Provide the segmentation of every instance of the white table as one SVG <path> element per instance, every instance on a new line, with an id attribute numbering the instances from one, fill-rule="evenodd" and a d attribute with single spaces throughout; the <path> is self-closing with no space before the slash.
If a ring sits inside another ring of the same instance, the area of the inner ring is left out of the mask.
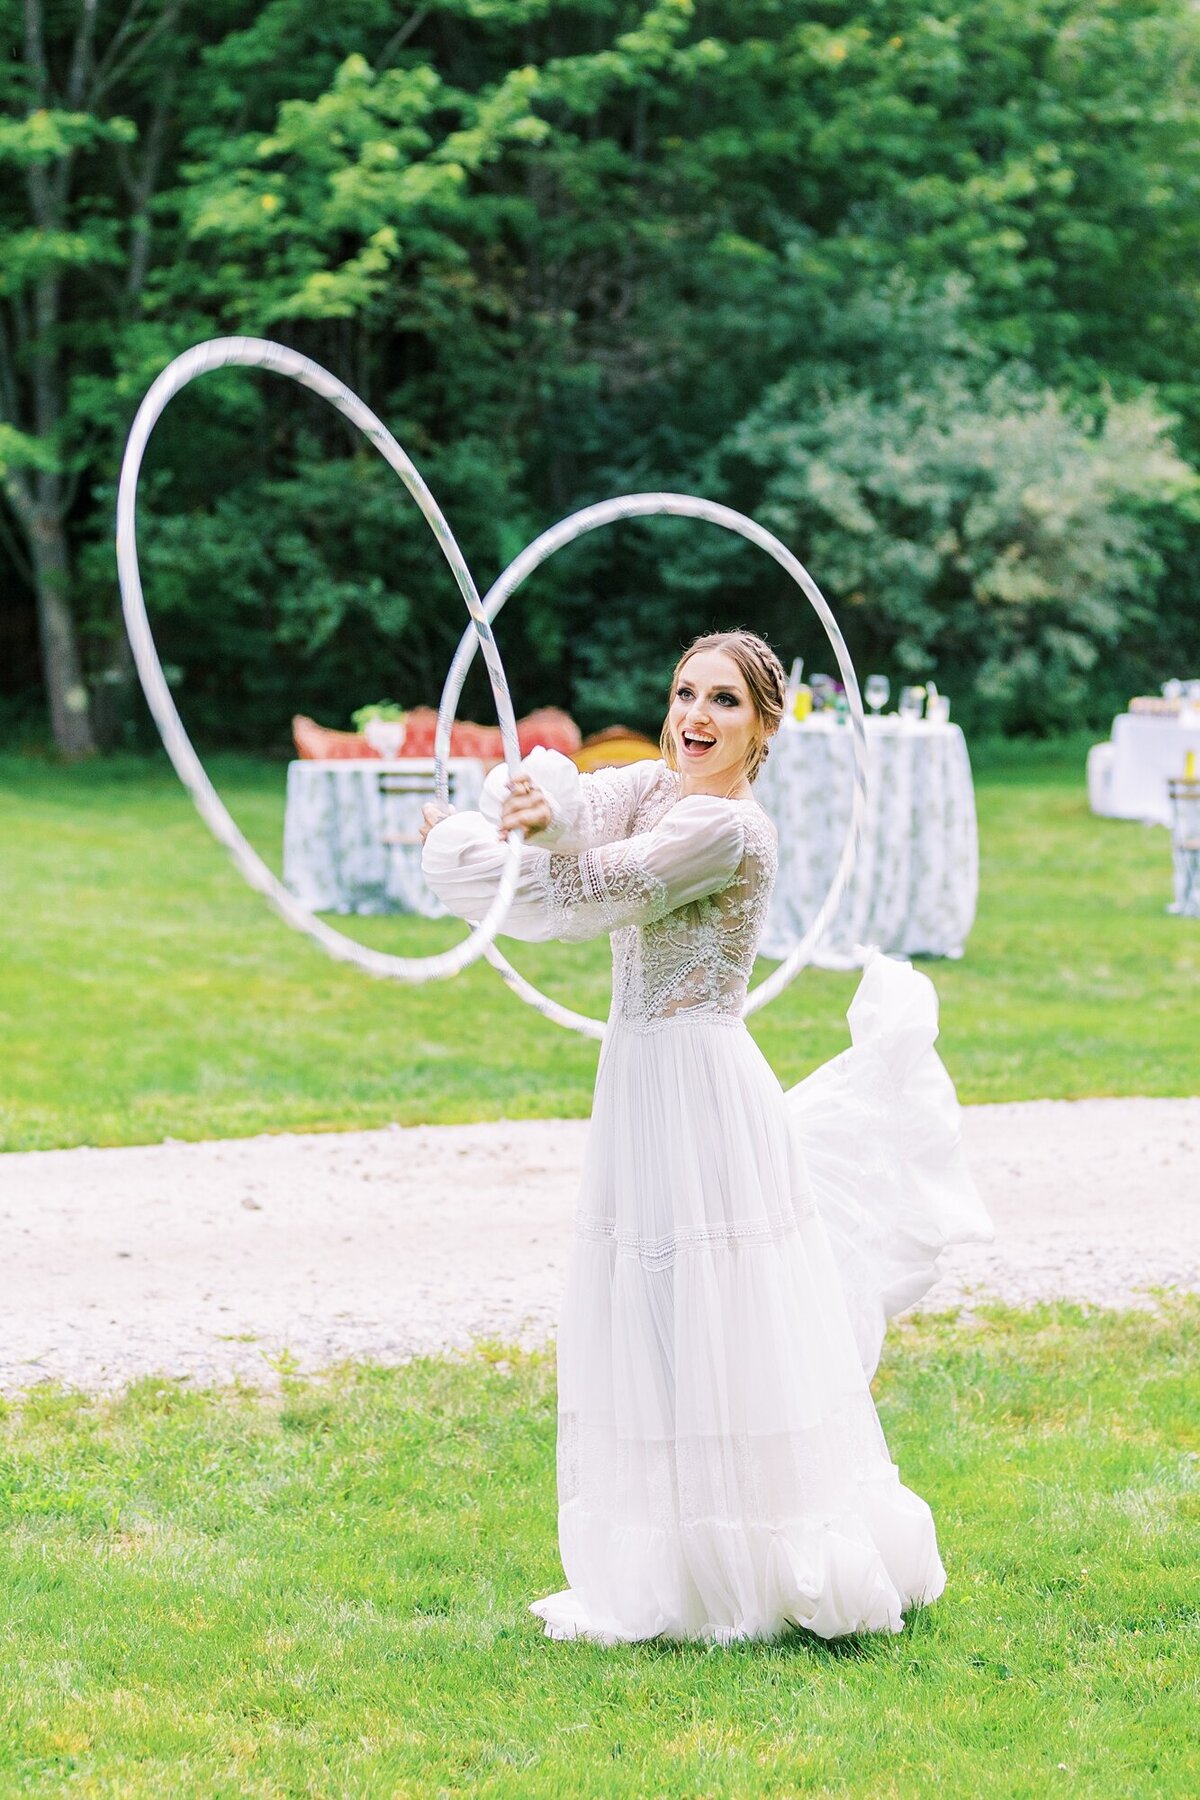
<path id="1" fill-rule="evenodd" d="M 867 719 L 869 763 L 868 809 L 862 845 L 850 889 L 814 957 L 819 967 L 851 968 L 861 960 L 854 947 L 876 945 L 893 954 L 960 957 L 974 920 L 978 888 L 978 834 L 969 756 L 960 727 L 883 717 Z M 850 728 L 817 717 L 803 723 L 783 723 L 755 784 L 755 794 L 780 831 L 780 869 L 761 945 L 762 954 L 779 959 L 791 950 L 811 923 L 833 876 L 849 821 L 853 781 L 852 742 Z"/>
<path id="2" fill-rule="evenodd" d="M 1183 776 L 1188 749 L 1200 753 L 1200 714 L 1190 712 L 1173 715 L 1130 713 L 1119 715 L 1113 720 L 1111 772 L 1107 798 L 1108 816 L 1169 825 L 1172 817 L 1167 790 L 1168 777 Z"/>
<path id="3" fill-rule="evenodd" d="M 289 764 L 284 837 L 284 883 L 312 911 L 346 914 L 415 913 L 428 917 L 443 917 L 446 911 L 421 878 L 419 830 L 423 803 L 434 798 L 434 759 L 409 758 L 392 761 L 376 759 L 300 760 Z M 447 764 L 451 803 L 460 809 L 477 807 L 487 764 L 474 758 L 451 758 Z"/>

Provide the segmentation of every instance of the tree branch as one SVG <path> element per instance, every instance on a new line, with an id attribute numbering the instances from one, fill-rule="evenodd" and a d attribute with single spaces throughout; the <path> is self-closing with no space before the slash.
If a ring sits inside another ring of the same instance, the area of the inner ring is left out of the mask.
<path id="1" fill-rule="evenodd" d="M 25 0 L 25 62 L 30 71 L 38 106 L 49 106 L 52 96 L 50 92 L 50 69 L 45 52 L 45 18 L 40 0 Z M 25 171 L 25 187 L 35 224 L 42 230 L 51 230 L 58 225 L 58 182 L 51 182 L 41 162 L 31 162 Z"/>
<path id="2" fill-rule="evenodd" d="M 107 47 L 97 63 L 94 74 L 94 92 L 101 92 L 107 87 L 109 72 L 115 58 L 123 48 L 140 15 L 145 9 L 146 0 L 132 0 L 128 10 L 110 39 Z"/>
<path id="3" fill-rule="evenodd" d="M 130 301 L 140 295 L 145 282 L 149 262 L 152 228 L 149 212 L 149 204 L 158 182 L 174 93 L 174 81 L 169 79 L 156 104 L 145 137 L 145 151 L 140 172 L 128 187 L 133 209 L 130 231 L 131 239 L 125 285 L 125 297 Z"/>
<path id="4" fill-rule="evenodd" d="M 426 5 L 418 8 L 393 35 L 388 41 L 375 64 L 375 73 L 382 73 L 388 66 L 391 59 L 419 29 L 429 15 L 430 7 Z"/>
<path id="5" fill-rule="evenodd" d="M 145 54 L 148 49 L 166 32 L 170 31 L 178 24 L 182 9 L 182 0 L 174 0 L 164 8 L 160 16 L 129 48 L 122 58 L 109 65 L 102 76 L 98 69 L 92 90 L 91 102 L 94 109 L 108 92 Z M 131 17 L 135 9 L 131 8 Z"/>
<path id="6" fill-rule="evenodd" d="M 66 91 L 69 106 L 74 110 L 81 110 L 93 64 L 95 41 L 95 29 L 99 0 L 82 0 L 80 21 L 73 46 Z"/>
<path id="7" fill-rule="evenodd" d="M 48 67 L 46 58 L 44 32 L 44 19 L 41 0 L 25 0 L 24 9 L 25 44 L 25 61 L 34 78 L 35 91 L 39 105 L 45 106 L 49 98 Z"/>
<path id="8" fill-rule="evenodd" d="M 35 507 L 32 489 L 24 472 L 10 469 L 3 478 L 4 492 L 12 509 L 23 529 L 28 533 L 32 528 Z"/>
<path id="9" fill-rule="evenodd" d="M 25 0 L 24 9 L 25 35 L 25 60 L 33 79 L 33 88 L 39 107 L 48 107 L 51 98 L 48 66 L 45 47 L 44 18 L 41 0 Z M 44 167 L 35 161 L 26 170 L 26 186 L 35 222 L 41 230 L 49 230 L 57 221 L 54 209 L 54 195 Z"/>
<path id="10" fill-rule="evenodd" d="M 37 280 L 34 287 L 34 311 L 35 331 L 32 344 L 31 369 L 35 433 L 47 441 L 53 437 L 61 417 L 61 374 L 55 337 L 59 325 L 61 286 L 58 276 L 46 275 Z"/>

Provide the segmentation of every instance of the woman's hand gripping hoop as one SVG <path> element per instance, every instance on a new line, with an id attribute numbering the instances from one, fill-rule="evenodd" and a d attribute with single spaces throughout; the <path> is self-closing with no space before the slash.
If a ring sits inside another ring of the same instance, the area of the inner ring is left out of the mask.
<path id="1" fill-rule="evenodd" d="M 504 834 L 518 828 L 527 833 L 542 829 L 552 822 L 553 814 L 549 804 L 540 790 L 535 789 L 528 777 L 518 775 L 512 782 L 502 810 L 499 829 Z M 423 846 L 434 825 L 455 812 L 454 807 L 443 807 L 433 803 L 426 803 L 422 809 L 422 824 L 418 835 Z"/>

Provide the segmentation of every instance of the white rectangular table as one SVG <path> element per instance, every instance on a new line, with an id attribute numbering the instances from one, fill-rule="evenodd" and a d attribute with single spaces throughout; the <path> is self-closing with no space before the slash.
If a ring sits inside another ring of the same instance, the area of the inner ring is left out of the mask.
<path id="1" fill-rule="evenodd" d="M 445 917 L 445 910 L 421 878 L 419 830 L 423 803 L 435 797 L 433 758 L 387 760 L 375 759 L 299 760 L 289 764 L 284 837 L 284 883 L 312 911 L 346 914 L 416 913 L 428 917 Z M 475 758 L 450 758 L 447 765 L 451 804 L 461 809 L 477 807 L 487 764 Z"/>
<path id="2" fill-rule="evenodd" d="M 1167 825 L 1172 821 L 1167 788 L 1168 778 L 1183 776 L 1188 749 L 1195 751 L 1200 761 L 1200 716 L 1193 711 L 1174 715 L 1128 713 L 1117 716 L 1113 721 L 1111 766 L 1107 802 L 1109 816 Z"/>

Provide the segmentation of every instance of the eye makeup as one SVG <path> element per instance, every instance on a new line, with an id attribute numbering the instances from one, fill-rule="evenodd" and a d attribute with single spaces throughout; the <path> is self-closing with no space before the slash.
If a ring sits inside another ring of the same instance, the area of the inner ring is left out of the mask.
<path id="1" fill-rule="evenodd" d="M 741 697 L 729 690 L 723 689 L 716 689 L 713 696 L 718 699 L 726 699 L 732 701 L 735 706 L 742 703 Z M 691 695 L 692 691 L 686 684 L 681 684 L 676 691 L 676 699 Z"/>

